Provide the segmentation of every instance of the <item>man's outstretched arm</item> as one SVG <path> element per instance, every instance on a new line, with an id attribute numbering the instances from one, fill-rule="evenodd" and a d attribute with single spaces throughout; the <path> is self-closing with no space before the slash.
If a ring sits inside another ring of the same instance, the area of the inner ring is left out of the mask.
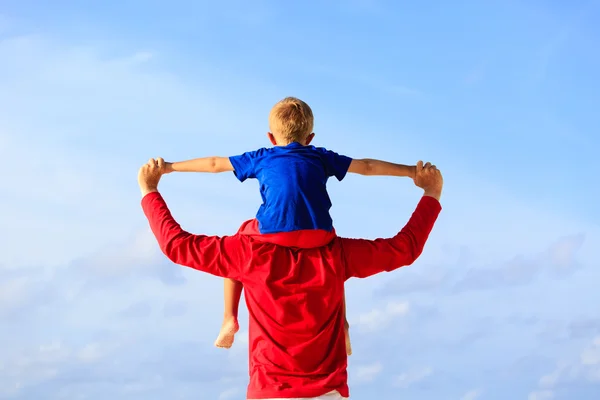
<path id="1" fill-rule="evenodd" d="M 381 272 L 394 270 L 403 266 L 411 265 L 421 254 L 427 240 L 441 209 L 441 205 L 435 198 L 428 196 L 423 196 L 408 222 L 400 232 L 392 238 L 371 240 L 359 239 L 342 239 L 346 270 L 346 279 L 353 277 L 364 278 Z"/>
<path id="2" fill-rule="evenodd" d="M 412 264 L 420 255 L 441 210 L 439 200 L 443 183 L 441 173 L 433 166 L 428 163 L 423 166 L 422 162 L 418 162 L 415 183 L 423 188 L 425 192 L 408 222 L 400 232 L 392 238 L 371 240 L 359 239 L 343 239 L 342 242 L 346 279 L 353 277 L 364 278 L 381 272 L 394 270 L 403 266 Z"/>
<path id="3" fill-rule="evenodd" d="M 172 216 L 165 202 L 157 188 L 160 177 L 164 172 L 164 161 L 160 158 L 158 161 L 152 160 L 141 168 L 138 177 L 139 184 L 142 192 L 142 207 L 160 247 L 163 253 L 174 263 L 200 270 L 217 276 L 230 278 L 239 280 L 243 266 L 248 261 L 247 247 L 240 236 L 223 237 L 199 235 L 194 235 L 183 230 Z"/>

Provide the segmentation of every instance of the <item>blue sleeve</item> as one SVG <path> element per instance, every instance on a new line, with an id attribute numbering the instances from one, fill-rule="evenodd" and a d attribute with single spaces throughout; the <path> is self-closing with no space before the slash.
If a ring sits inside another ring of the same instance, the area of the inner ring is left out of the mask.
<path id="1" fill-rule="evenodd" d="M 348 171 L 350 165 L 352 161 L 352 158 L 336 153 L 332 151 L 321 148 L 317 149 L 321 152 L 321 156 L 325 166 L 326 172 L 329 177 L 334 176 L 340 181 L 345 177 Z"/>
<path id="2" fill-rule="evenodd" d="M 247 152 L 237 156 L 228 157 L 234 169 L 234 175 L 238 178 L 240 182 L 244 182 L 247 178 L 256 178 L 256 167 L 257 161 L 263 153 L 261 150 Z"/>

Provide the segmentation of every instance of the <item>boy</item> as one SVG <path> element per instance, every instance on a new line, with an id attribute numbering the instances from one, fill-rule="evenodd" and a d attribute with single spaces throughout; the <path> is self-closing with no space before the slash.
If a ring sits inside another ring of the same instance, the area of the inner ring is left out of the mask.
<path id="1" fill-rule="evenodd" d="M 249 178 L 258 179 L 263 202 L 250 229 L 258 231 L 265 241 L 271 241 L 269 234 L 278 234 L 272 239 L 274 243 L 289 247 L 308 248 L 326 246 L 336 235 L 329 212 L 331 202 L 326 189 L 327 179 L 334 175 L 340 182 L 348 172 L 364 175 L 380 175 L 414 177 L 416 167 L 390 163 L 371 159 L 353 159 L 322 148 L 312 146 L 314 119 L 311 108 L 303 101 L 289 96 L 277 103 L 270 112 L 268 138 L 274 147 L 261 149 L 232 157 L 210 157 L 166 164 L 167 172 L 223 172 L 232 171 L 241 182 Z M 224 289 L 225 311 L 221 331 L 215 343 L 217 347 L 230 348 L 239 329 L 237 318 L 239 303 L 243 287 L 239 282 L 226 279 Z M 345 324 L 346 350 L 348 355 L 352 353 L 349 336 L 349 326 L 346 319 Z"/>

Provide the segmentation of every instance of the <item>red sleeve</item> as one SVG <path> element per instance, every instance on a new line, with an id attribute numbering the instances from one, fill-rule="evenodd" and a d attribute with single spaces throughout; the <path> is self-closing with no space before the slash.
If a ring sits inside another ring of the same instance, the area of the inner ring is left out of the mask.
<path id="1" fill-rule="evenodd" d="M 441 210 L 441 204 L 435 199 L 428 196 L 423 196 L 405 227 L 396 235 L 392 238 L 371 240 L 359 239 L 342 239 L 342 244 L 344 259 L 346 279 L 353 277 L 364 278 L 381 272 L 394 270 L 398 268 L 412 264 L 420 255 L 436 220 Z"/>
<path id="2" fill-rule="evenodd" d="M 220 237 L 214 236 L 194 235 L 184 231 L 172 216 L 162 196 L 157 191 L 146 195 L 142 200 L 142 208 L 150 224 L 151 229 L 155 236 L 163 253 L 174 263 L 193 268 L 214 275 L 239 280 L 243 266 L 249 259 L 247 241 L 240 235 Z"/>

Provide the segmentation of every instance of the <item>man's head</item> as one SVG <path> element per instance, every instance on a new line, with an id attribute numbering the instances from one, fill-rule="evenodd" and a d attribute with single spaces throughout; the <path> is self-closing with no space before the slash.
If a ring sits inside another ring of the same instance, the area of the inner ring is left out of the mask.
<path id="1" fill-rule="evenodd" d="M 275 145 L 284 146 L 293 142 L 297 142 L 304 145 L 308 145 L 314 136 L 313 130 L 314 124 L 314 119 L 312 111 L 308 104 L 301 100 L 294 97 L 287 97 L 276 104 L 272 109 L 269 116 L 269 125 L 270 131 L 268 134 L 270 141 Z"/>

